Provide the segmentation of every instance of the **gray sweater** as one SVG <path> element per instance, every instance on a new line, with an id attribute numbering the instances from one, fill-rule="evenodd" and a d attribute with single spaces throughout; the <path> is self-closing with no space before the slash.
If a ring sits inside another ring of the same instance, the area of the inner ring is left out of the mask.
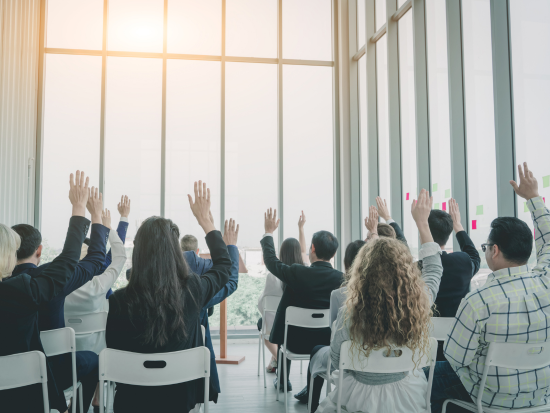
<path id="1" fill-rule="evenodd" d="M 422 245 L 419 255 L 423 262 L 422 277 L 427 287 L 428 293 L 432 304 L 436 298 L 443 270 L 440 257 L 441 253 L 440 247 L 435 243 L 427 243 Z M 344 324 L 346 307 L 343 307 L 339 309 L 335 327 L 336 332 L 331 343 L 331 349 L 330 353 L 332 365 L 332 369 L 338 369 L 340 358 L 340 348 L 343 343 L 350 340 L 349 321 Z M 353 370 L 349 372 L 355 379 L 361 383 L 369 385 L 381 385 L 396 382 L 407 376 L 409 372 L 391 373 L 376 373 L 358 372 Z"/>

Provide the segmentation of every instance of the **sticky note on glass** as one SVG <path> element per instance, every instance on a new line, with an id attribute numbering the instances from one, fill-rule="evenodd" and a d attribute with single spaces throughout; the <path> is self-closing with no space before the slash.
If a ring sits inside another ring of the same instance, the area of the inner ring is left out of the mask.
<path id="1" fill-rule="evenodd" d="M 445 198 L 450 198 L 451 196 L 451 191 L 450 189 L 446 189 L 445 192 Z"/>
<path id="2" fill-rule="evenodd" d="M 476 208 L 476 215 L 483 215 L 484 213 L 483 205 L 478 205 Z"/>
<path id="3" fill-rule="evenodd" d="M 544 176 L 543 179 L 543 188 L 545 188 L 550 187 L 550 175 L 546 176 Z"/>
<path id="4" fill-rule="evenodd" d="M 472 220 L 472 230 L 476 230 L 477 228 L 477 220 Z"/>
<path id="5" fill-rule="evenodd" d="M 439 184 L 435 183 L 432 186 L 432 192 L 437 192 L 438 190 L 438 185 Z"/>
<path id="6" fill-rule="evenodd" d="M 440 203 L 436 203 L 434 206 L 435 209 L 440 209 L 439 204 Z"/>
<path id="7" fill-rule="evenodd" d="M 410 196 L 410 194 L 408 193 L 406 193 L 406 200 L 409 200 Z"/>
<path id="8" fill-rule="evenodd" d="M 524 202 L 524 212 L 529 212 L 529 211 L 528 207 L 527 202 Z"/>
<path id="9" fill-rule="evenodd" d="M 447 204 L 446 202 L 442 202 L 442 210 L 445 211 L 447 210 Z"/>

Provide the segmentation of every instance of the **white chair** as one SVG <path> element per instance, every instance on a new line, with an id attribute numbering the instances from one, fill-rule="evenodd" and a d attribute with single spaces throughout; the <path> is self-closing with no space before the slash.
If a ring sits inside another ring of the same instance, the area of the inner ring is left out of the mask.
<path id="1" fill-rule="evenodd" d="M 340 357 L 338 379 L 337 413 L 341 413 L 341 395 L 343 384 L 344 370 L 352 370 L 361 372 L 378 373 L 395 373 L 414 370 L 429 366 L 430 367 L 428 383 L 426 395 L 426 403 L 427 409 L 424 413 L 430 413 L 430 401 L 433 378 L 437 353 L 437 340 L 434 338 L 430 338 L 430 344 L 429 355 L 419 360 L 418 351 L 414 354 L 415 360 L 413 360 L 413 351 L 406 347 L 394 349 L 401 350 L 402 354 L 398 357 L 384 357 L 386 349 L 374 350 L 370 353 L 369 357 L 365 357 L 364 354 L 353 349 L 351 340 L 342 343 L 340 350 Z M 421 370 L 415 374 L 424 374 Z"/>
<path id="2" fill-rule="evenodd" d="M 47 372 L 46 357 L 42 352 L 36 351 L 33 351 L 0 357 L 0 372 L 9 372 L 9 374 L 0 374 L 0 391 L 13 389 L 30 385 L 42 383 L 42 390 L 44 413 L 50 413 L 48 394 L 47 379 Z"/>
<path id="3" fill-rule="evenodd" d="M 208 413 L 210 366 L 210 352 L 207 347 L 202 346 L 192 349 L 168 353 L 143 354 L 105 348 L 99 355 L 100 401 L 100 413 L 104 413 L 103 391 L 103 383 L 112 381 L 129 385 L 144 386 L 163 386 L 182 383 L 202 378 L 205 380 L 204 395 L 204 412 Z M 145 366 L 151 362 L 155 363 L 155 366 Z"/>
<path id="4" fill-rule="evenodd" d="M 331 363 L 330 352 L 329 354 L 327 366 L 327 369 L 326 373 L 320 373 L 316 375 L 312 374 L 310 380 L 309 391 L 308 412 L 311 413 L 313 382 L 314 384 L 314 378 L 318 376 L 323 378 L 326 382 L 327 383 L 326 392 L 327 397 L 328 395 L 331 391 Z"/>
<path id="5" fill-rule="evenodd" d="M 433 326 L 430 336 L 434 338 L 439 341 L 446 341 L 448 337 L 448 334 L 451 330 L 454 323 L 456 319 L 453 317 L 432 317 L 431 319 Z"/>
<path id="6" fill-rule="evenodd" d="M 205 346 L 205 327 L 201 325 L 201 329 L 203 341 L 203 346 Z"/>
<path id="7" fill-rule="evenodd" d="M 268 330 L 265 314 L 268 313 L 276 313 L 281 297 L 279 296 L 265 296 L 263 299 L 263 313 L 261 314 L 262 318 L 262 328 L 259 332 L 258 364 L 258 377 L 260 374 L 260 357 L 263 356 L 264 382 L 264 388 L 266 388 L 266 378 L 265 355 L 265 349 L 264 340 L 268 340 L 271 332 L 271 329 Z"/>
<path id="8" fill-rule="evenodd" d="M 288 328 L 290 325 L 298 327 L 319 329 L 320 328 L 326 328 L 330 327 L 329 315 L 330 309 L 319 310 L 313 309 L 307 309 L 290 306 L 286 309 L 285 320 L 284 345 L 279 349 L 283 357 L 278 357 L 278 363 L 277 396 L 276 400 L 279 400 L 279 396 L 281 377 L 281 361 L 283 364 L 285 383 L 284 387 L 285 399 L 285 411 L 288 412 L 288 403 L 287 405 L 288 396 L 287 392 L 288 380 L 286 380 L 287 375 L 287 359 L 299 361 L 310 359 L 310 354 L 299 354 L 291 352 L 287 348 Z"/>
<path id="9" fill-rule="evenodd" d="M 105 331 L 107 322 L 108 312 L 98 312 L 84 315 L 74 316 L 65 317 L 65 326 L 73 329 L 76 335 L 90 334 Z"/>
<path id="10" fill-rule="evenodd" d="M 83 412 L 83 390 L 80 382 L 77 382 L 76 355 L 75 333 L 73 329 L 69 327 L 59 329 L 46 331 L 42 331 L 40 334 L 40 339 L 46 356 L 49 357 L 70 353 L 71 354 L 72 374 L 72 386 L 64 391 L 66 400 L 67 399 L 73 398 L 72 407 L 72 412 L 76 413 L 76 392 L 78 389 L 79 395 L 79 403 L 80 411 Z"/>
<path id="11" fill-rule="evenodd" d="M 482 377 L 479 387 L 479 395 L 483 395 L 489 370 L 491 366 L 510 369 L 533 370 L 545 367 L 550 365 L 550 343 L 501 343 L 491 342 L 488 350 Z M 492 407 L 491 408 L 482 406 L 482 397 L 478 397 L 476 404 L 455 399 L 449 399 L 444 402 L 442 412 L 445 413 L 446 409 L 448 403 L 453 403 L 471 412 L 484 413 L 499 413 L 504 411 L 518 413 L 550 412 L 550 406 L 547 405 L 535 407 L 521 408 L 511 410 Z"/>

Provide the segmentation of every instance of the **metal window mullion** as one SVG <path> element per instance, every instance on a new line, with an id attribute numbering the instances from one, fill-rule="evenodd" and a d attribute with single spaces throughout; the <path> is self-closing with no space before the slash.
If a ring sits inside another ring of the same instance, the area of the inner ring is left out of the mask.
<path id="1" fill-rule="evenodd" d="M 109 0 L 104 0 L 103 11 L 103 27 L 102 50 L 102 62 L 101 85 L 100 131 L 100 149 L 99 172 L 99 190 L 103 195 L 105 201 L 105 188 L 106 190 L 105 181 L 106 183 L 105 174 L 105 137 L 106 125 L 105 121 L 106 111 L 106 75 L 107 53 L 108 20 L 108 14 Z"/>
<path id="2" fill-rule="evenodd" d="M 388 76 L 388 108 L 389 130 L 390 166 L 390 205 L 392 217 L 396 217 L 403 224 L 402 187 L 401 138 L 400 134 L 401 128 L 400 116 L 399 65 L 398 40 L 398 22 L 392 20 L 391 17 L 397 10 L 397 0 L 387 0 L 386 7 L 388 19 L 386 23 L 387 29 L 387 54 L 388 60 L 387 64 Z"/>
<path id="3" fill-rule="evenodd" d="M 278 127 L 278 212 L 280 221 L 279 230 L 279 236 L 278 243 L 280 247 L 284 238 L 284 213 L 283 209 L 284 205 L 284 193 L 283 152 L 283 53 L 282 14 L 283 0 L 278 0 L 278 84 L 278 93 L 277 97 L 278 109 L 277 113 Z"/>
<path id="4" fill-rule="evenodd" d="M 220 128 L 220 229 L 224 227 L 225 217 L 225 159 L 226 155 L 225 126 L 226 122 L 225 115 L 225 87 L 226 75 L 225 77 L 226 62 L 225 58 L 226 52 L 225 33 L 226 35 L 226 0 L 222 0 L 222 39 L 221 44 L 222 48 L 221 63 L 221 108 L 220 117 L 221 115 Z"/>
<path id="5" fill-rule="evenodd" d="M 163 53 L 162 58 L 163 62 L 162 69 L 162 103 L 161 126 L 161 165 L 160 200 L 160 217 L 166 217 L 166 111 L 167 89 L 167 30 L 168 8 L 168 0 L 164 0 L 163 40 Z"/>
<path id="6" fill-rule="evenodd" d="M 470 232 L 469 219 L 469 205 L 467 181 L 467 150 L 466 127 L 466 118 L 464 92 L 464 70 L 462 24 L 462 0 L 446 0 L 447 45 L 448 57 L 449 109 L 451 156 L 452 194 L 458 203 L 461 211 L 461 218 L 463 226 Z M 453 247 L 455 251 L 461 250 L 457 240 L 453 236 Z"/>
<path id="7" fill-rule="evenodd" d="M 495 130 L 496 168 L 497 187 L 498 216 L 517 216 L 516 197 L 509 181 L 515 179 L 515 163 L 513 96 L 510 27 L 509 0 L 490 0 L 491 18 L 492 56 Z"/>

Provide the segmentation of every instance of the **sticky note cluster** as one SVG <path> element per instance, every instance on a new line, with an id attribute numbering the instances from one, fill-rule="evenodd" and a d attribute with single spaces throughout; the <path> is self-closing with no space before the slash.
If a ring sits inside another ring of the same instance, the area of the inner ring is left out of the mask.
<path id="1" fill-rule="evenodd" d="M 546 176 L 544 176 L 543 179 L 543 188 L 545 188 L 550 187 L 550 175 Z"/>
<path id="2" fill-rule="evenodd" d="M 483 215 L 484 213 L 484 209 L 483 205 L 478 205 L 476 208 L 476 215 Z"/>

